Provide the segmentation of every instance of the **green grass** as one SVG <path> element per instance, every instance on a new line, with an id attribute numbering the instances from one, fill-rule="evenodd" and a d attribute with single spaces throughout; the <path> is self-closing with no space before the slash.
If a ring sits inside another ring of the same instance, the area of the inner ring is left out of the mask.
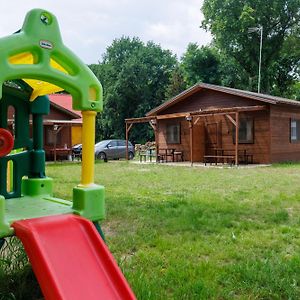
<path id="1" fill-rule="evenodd" d="M 33 299 L 40 299 L 42 295 L 35 277 L 31 268 L 28 262 L 28 259 L 21 245 L 20 241 L 13 237 L 11 238 L 7 238 L 5 243 L 0 251 L 0 300 L 9 300 L 22 299 L 26 300 Z"/>
<path id="2" fill-rule="evenodd" d="M 108 245 L 126 276 L 138 299 L 300 299 L 300 164 L 285 164 L 262 168 L 237 169 L 233 168 L 224 169 L 172 167 L 161 165 L 142 165 L 123 162 L 110 162 L 96 164 L 96 182 L 106 186 L 106 196 L 107 218 L 103 223 Z M 47 174 L 55 179 L 55 196 L 67 199 L 72 198 L 72 187 L 80 181 L 80 166 L 76 164 L 58 164 L 47 166 Z"/>

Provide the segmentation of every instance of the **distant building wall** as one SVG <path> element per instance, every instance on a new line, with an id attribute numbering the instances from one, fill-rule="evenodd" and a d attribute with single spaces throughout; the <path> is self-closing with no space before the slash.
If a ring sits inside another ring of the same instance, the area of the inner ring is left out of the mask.
<path id="1" fill-rule="evenodd" d="M 81 124 L 79 125 L 74 125 L 73 124 L 71 133 L 72 137 L 72 146 L 76 144 L 81 144 L 82 142 L 82 126 Z"/>

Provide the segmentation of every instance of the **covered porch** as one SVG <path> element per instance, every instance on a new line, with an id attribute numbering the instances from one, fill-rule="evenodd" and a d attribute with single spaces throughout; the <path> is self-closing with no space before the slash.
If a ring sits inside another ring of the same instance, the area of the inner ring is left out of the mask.
<path id="1" fill-rule="evenodd" d="M 196 111 L 158 115 L 148 116 L 141 118 L 133 118 L 125 120 L 126 130 L 127 152 L 128 154 L 128 142 L 130 130 L 134 124 L 143 123 L 149 123 L 154 130 L 155 142 L 155 154 L 156 162 L 171 162 L 186 161 L 192 164 L 196 162 L 200 162 L 206 164 L 222 164 L 239 165 L 240 163 L 249 164 L 254 163 L 254 154 L 259 152 L 263 146 L 256 147 L 254 135 L 261 130 L 261 125 L 257 124 L 254 128 L 254 116 L 264 120 L 268 107 L 264 105 L 253 105 L 251 106 L 230 107 L 207 109 Z M 269 129 L 264 127 L 263 132 Z"/>
<path id="2" fill-rule="evenodd" d="M 71 160 L 72 156 L 72 126 L 78 122 L 75 121 L 63 120 L 45 120 L 44 125 L 44 147 L 47 160 L 53 160 L 55 163 L 58 159 L 61 160 L 67 160 L 65 159 Z"/>

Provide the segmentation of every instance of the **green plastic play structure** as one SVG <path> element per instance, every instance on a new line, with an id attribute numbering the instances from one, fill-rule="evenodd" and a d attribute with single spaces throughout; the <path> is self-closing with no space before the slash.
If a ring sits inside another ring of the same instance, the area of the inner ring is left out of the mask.
<path id="1" fill-rule="evenodd" d="M 99 222 L 104 219 L 104 186 L 94 184 L 94 154 L 96 113 L 102 111 L 102 87 L 90 69 L 75 56 L 62 42 L 56 17 L 48 12 L 38 8 L 28 12 L 22 29 L 11 36 L 0 39 L 0 193 L 0 249 L 5 242 L 4 238 L 15 234 L 22 242 L 44 296 L 46 300 L 103 299 L 123 299 L 134 300 L 135 297 L 113 257 L 105 244 Z M 81 111 L 83 119 L 82 130 L 82 157 L 81 182 L 73 188 L 73 200 L 69 201 L 53 197 L 53 180 L 45 175 L 45 155 L 43 147 L 43 116 L 49 113 L 50 104 L 47 94 L 64 90 L 72 95 L 74 109 Z"/>
<path id="2" fill-rule="evenodd" d="M 14 109 L 14 142 L 13 149 L 20 149 L 17 153 L 13 153 L 0 157 L 0 238 L 12 235 L 14 231 L 11 225 L 14 221 L 52 215 L 71 213 L 86 217 L 92 221 L 101 221 L 104 217 L 104 187 L 93 183 L 93 162 L 94 156 L 93 149 L 94 137 L 93 126 L 96 113 L 102 111 L 102 87 L 98 80 L 85 64 L 63 44 L 56 18 L 49 12 L 39 9 L 34 9 L 28 13 L 21 30 L 10 36 L 0 39 L 0 128 L 7 130 L 9 126 L 8 121 L 8 110 L 11 105 Z M 73 109 L 83 111 L 83 142 L 86 146 L 82 164 L 82 182 L 73 189 L 73 202 L 52 197 L 52 179 L 45 176 L 45 154 L 43 148 L 43 116 L 49 113 L 50 104 L 47 93 L 65 90 L 71 94 L 73 99 Z M 0 140 L 0 149 L 6 140 Z"/>

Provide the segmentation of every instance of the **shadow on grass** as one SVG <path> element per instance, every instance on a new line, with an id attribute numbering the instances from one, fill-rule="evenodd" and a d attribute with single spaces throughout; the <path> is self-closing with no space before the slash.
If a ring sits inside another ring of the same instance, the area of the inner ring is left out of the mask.
<path id="1" fill-rule="evenodd" d="M 38 284 L 34 274 L 29 263 L 27 256 L 19 240 L 15 237 L 11 237 L 6 239 L 4 244 L 0 251 L 0 300 L 33 300 L 43 298 Z"/>

